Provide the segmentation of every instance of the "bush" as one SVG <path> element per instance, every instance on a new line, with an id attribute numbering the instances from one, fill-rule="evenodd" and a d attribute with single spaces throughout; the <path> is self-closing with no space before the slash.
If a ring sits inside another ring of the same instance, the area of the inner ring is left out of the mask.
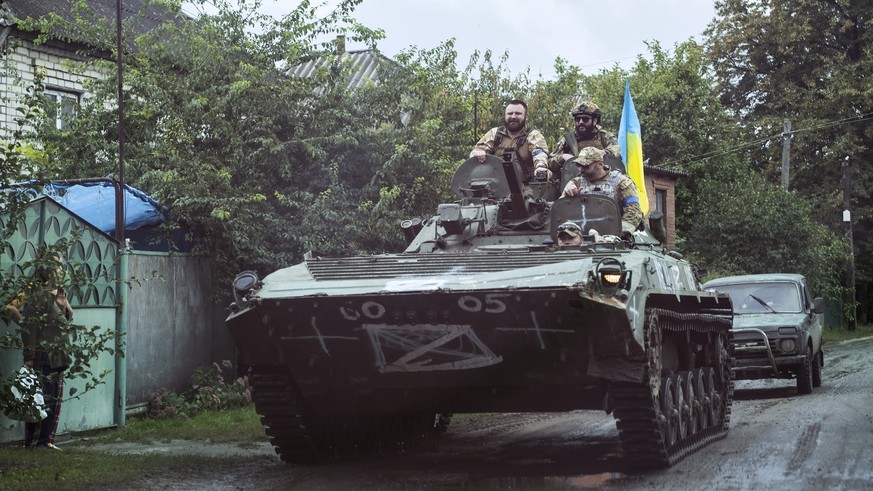
<path id="1" fill-rule="evenodd" d="M 161 388 L 150 395 L 148 416 L 156 418 L 178 416 L 189 417 L 204 411 L 216 411 L 245 406 L 251 403 L 251 389 L 247 376 L 239 377 L 234 379 L 225 375 L 225 370 L 233 368 L 232 362 L 225 360 L 220 364 L 214 362 L 210 365 L 196 368 L 191 378 L 192 387 L 180 394 Z M 233 369 L 228 371 L 233 374 Z"/>

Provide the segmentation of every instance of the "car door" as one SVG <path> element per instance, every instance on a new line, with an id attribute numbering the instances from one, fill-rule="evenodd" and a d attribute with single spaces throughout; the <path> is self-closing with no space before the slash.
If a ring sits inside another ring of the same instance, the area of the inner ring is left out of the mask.
<path id="1" fill-rule="evenodd" d="M 824 321 L 824 313 L 815 313 L 814 308 L 813 296 L 805 280 L 800 284 L 803 291 L 804 305 L 804 310 L 807 316 L 808 327 L 812 342 L 812 348 L 813 354 L 818 353 L 821 345 L 821 340 Z"/>

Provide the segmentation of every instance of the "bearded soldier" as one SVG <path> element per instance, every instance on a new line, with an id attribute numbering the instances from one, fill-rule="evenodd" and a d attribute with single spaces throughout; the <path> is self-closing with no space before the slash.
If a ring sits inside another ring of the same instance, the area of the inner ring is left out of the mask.
<path id="1" fill-rule="evenodd" d="M 476 157 L 480 162 L 484 162 L 487 154 L 502 157 L 505 152 L 511 153 L 524 183 L 530 182 L 534 177 L 536 172 L 537 177 L 550 177 L 548 170 L 548 150 L 546 141 L 543 135 L 537 130 L 527 126 L 528 115 L 526 102 L 514 98 L 506 105 L 503 126 L 492 128 L 477 142 L 471 152 L 469 157 Z"/>
<path id="2" fill-rule="evenodd" d="M 574 131 L 566 133 L 558 142 L 549 158 L 549 169 L 554 172 L 560 171 L 565 163 L 579 155 L 580 148 L 593 147 L 603 150 L 608 154 L 620 158 L 621 149 L 615 136 L 600 126 L 601 112 L 598 106 L 590 101 L 584 101 L 570 111 L 575 121 Z"/>
<path id="3" fill-rule="evenodd" d="M 578 157 L 571 160 L 580 170 L 580 175 L 567 183 L 563 192 L 563 196 L 574 196 L 580 194 L 593 194 L 607 196 L 615 199 L 621 211 L 622 238 L 629 239 L 642 220 L 643 215 L 639 202 L 636 186 L 631 178 L 616 170 L 612 170 L 603 161 L 604 150 L 593 147 L 585 147 L 579 153 Z"/>

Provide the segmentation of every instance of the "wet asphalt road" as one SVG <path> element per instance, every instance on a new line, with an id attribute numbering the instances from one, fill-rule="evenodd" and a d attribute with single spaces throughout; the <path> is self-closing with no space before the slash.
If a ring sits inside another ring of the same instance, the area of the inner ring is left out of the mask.
<path id="1" fill-rule="evenodd" d="M 794 380 L 738 381 L 729 435 L 665 470 L 641 472 L 624 463 L 613 417 L 601 412 L 581 411 L 567 413 L 474 415 L 458 417 L 444 436 L 401 455 L 378 456 L 321 466 L 284 465 L 267 445 L 234 448 L 168 444 L 165 452 L 258 456 L 254 462 L 203 469 L 168 470 L 165 475 L 140 484 L 139 489 L 183 489 L 420 490 L 520 490 L 599 489 L 646 490 L 675 489 L 740 490 L 775 490 L 873 489 L 873 338 L 836 345 L 826 345 L 823 384 L 809 395 L 798 395 Z"/>

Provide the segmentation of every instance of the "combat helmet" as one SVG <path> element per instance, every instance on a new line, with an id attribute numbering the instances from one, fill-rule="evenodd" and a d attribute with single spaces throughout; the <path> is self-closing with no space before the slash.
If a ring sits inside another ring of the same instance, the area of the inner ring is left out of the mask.
<path id="1" fill-rule="evenodd" d="M 601 111 L 597 105 L 590 101 L 582 101 L 579 105 L 574 107 L 571 113 L 574 119 L 579 116 L 586 114 L 593 116 L 599 123 L 601 117 Z"/>

